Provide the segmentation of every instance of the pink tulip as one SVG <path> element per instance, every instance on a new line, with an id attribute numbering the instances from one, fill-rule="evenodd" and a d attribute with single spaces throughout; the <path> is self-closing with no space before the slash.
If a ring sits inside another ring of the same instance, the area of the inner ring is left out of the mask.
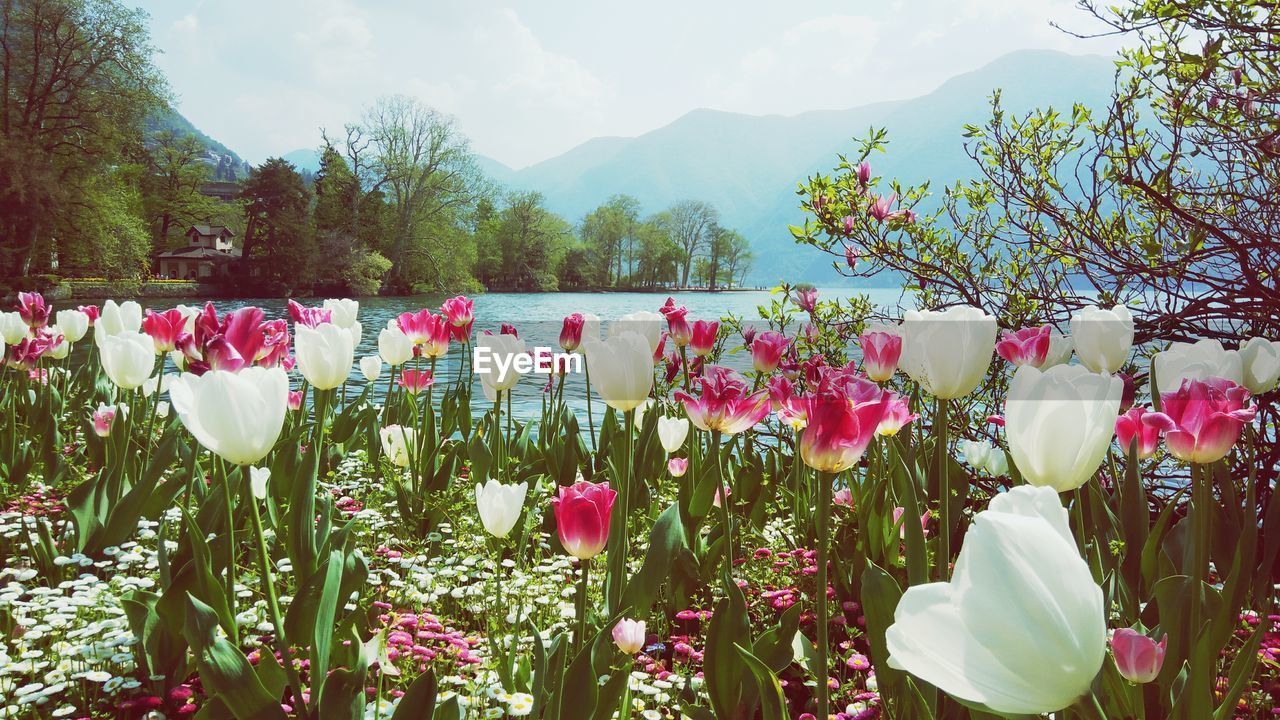
<path id="1" fill-rule="evenodd" d="M 436 315 L 424 308 L 416 313 L 403 313 L 397 317 L 397 326 L 413 342 L 415 355 L 437 358 L 447 353 L 451 336 L 448 323 L 443 315 Z"/>
<path id="2" fill-rule="evenodd" d="M 666 318 L 670 335 L 677 347 L 683 347 L 689 344 L 693 337 L 693 330 L 687 319 L 688 309 L 683 306 L 676 306 L 674 298 L 668 297 L 667 301 L 660 310 L 661 314 Z"/>
<path id="3" fill-rule="evenodd" d="M 871 331 L 860 336 L 859 343 L 863 356 L 863 368 L 868 378 L 876 382 L 885 382 L 892 378 L 898 367 L 902 351 L 902 338 L 897 334 L 881 331 Z"/>
<path id="4" fill-rule="evenodd" d="M 686 473 L 688 468 L 689 462 L 686 458 L 673 457 L 668 462 L 668 468 L 669 472 L 673 477 L 678 478 L 683 477 Z"/>
<path id="5" fill-rule="evenodd" d="M 443 302 L 441 312 L 451 325 L 455 327 L 470 329 L 474 321 L 474 301 L 460 295 Z"/>
<path id="6" fill-rule="evenodd" d="M 48 323 L 50 309 L 42 295 L 35 292 L 19 292 L 18 297 L 18 312 L 22 320 L 32 329 L 39 329 L 45 327 Z"/>
<path id="7" fill-rule="evenodd" d="M 561 543 L 568 554 L 581 560 L 591 559 L 602 551 L 609 536 L 611 512 L 617 493 L 605 482 L 597 484 L 585 481 L 579 481 L 571 486 L 560 486 L 558 496 L 551 500 L 557 524 L 557 531 Z"/>
<path id="8" fill-rule="evenodd" d="M 101 312 L 99 307 L 95 305 L 80 305 L 77 309 L 87 315 L 89 319 L 89 325 L 92 327 L 100 316 Z"/>
<path id="9" fill-rule="evenodd" d="M 696 357 L 704 357 L 710 354 L 713 350 L 718 336 L 719 322 L 713 321 L 698 320 L 693 323 L 692 334 L 689 344 L 690 349 Z"/>
<path id="10" fill-rule="evenodd" d="M 721 507 L 723 499 L 732 497 L 732 492 L 731 488 L 727 483 L 720 488 L 718 488 L 713 499 L 713 506 L 717 508 Z"/>
<path id="11" fill-rule="evenodd" d="M 515 337 L 519 337 L 517 328 L 513 325 L 508 323 L 500 323 L 500 334 L 505 335 L 509 335 Z"/>
<path id="12" fill-rule="evenodd" d="M 833 494 L 832 500 L 835 505 L 851 509 L 854 507 L 852 492 L 850 488 L 845 487 L 838 490 Z"/>
<path id="13" fill-rule="evenodd" d="M 429 371 L 411 370 L 407 369 L 401 372 L 397 384 L 399 385 L 411 394 L 415 396 L 433 385 L 434 381 L 433 374 Z"/>
<path id="14" fill-rule="evenodd" d="M 1045 363 L 1049 349 L 1051 328 L 1048 324 L 1040 327 L 1026 328 L 1015 331 L 1005 331 L 1000 341 L 995 344 L 996 352 L 1004 359 L 1016 366 L 1028 365 L 1038 368 Z"/>
<path id="15" fill-rule="evenodd" d="M 753 366 L 756 371 L 763 374 L 771 373 L 776 370 L 791 341 L 781 333 L 773 331 L 767 331 L 757 335 L 751 344 Z"/>
<path id="16" fill-rule="evenodd" d="M 625 654 L 633 655 L 639 652 L 644 646 L 646 637 L 645 633 L 646 627 L 645 622 L 622 618 L 614 627 L 611 634 L 616 646 Z"/>
<path id="17" fill-rule="evenodd" d="M 766 384 L 766 388 L 771 402 L 772 409 L 776 411 L 790 405 L 796 396 L 794 382 L 783 375 L 770 377 Z"/>
<path id="18" fill-rule="evenodd" d="M 1142 421 L 1161 430 L 1170 453 L 1180 460 L 1202 464 L 1212 463 L 1226 456 L 1238 440 L 1244 424 L 1253 420 L 1257 411 L 1256 405 L 1246 405 L 1250 398 L 1248 390 L 1226 379 L 1213 377 L 1203 381 L 1186 379 L 1176 392 L 1161 393 L 1161 412 L 1144 414 Z"/>
<path id="19" fill-rule="evenodd" d="M 1125 412 L 1134 406 L 1136 399 L 1136 386 L 1133 377 L 1125 373 L 1119 372 L 1115 374 L 1123 381 L 1123 388 L 1120 407 L 1120 412 Z"/>
<path id="20" fill-rule="evenodd" d="M 284 365 L 289 356 L 290 338 L 286 321 L 279 319 L 263 323 L 260 328 L 263 335 L 263 345 L 260 349 L 254 361 L 256 365 L 269 368 Z"/>
<path id="21" fill-rule="evenodd" d="M 690 419 L 695 426 L 703 430 L 732 435 L 742 432 L 756 425 L 767 415 L 770 409 L 767 392 L 763 390 L 751 393 L 748 385 L 739 373 L 728 368 L 713 365 L 705 368 L 704 373 L 699 379 L 702 391 L 697 398 L 681 390 L 675 391 L 675 397 L 683 403 Z"/>
<path id="22" fill-rule="evenodd" d="M 580 313 L 575 312 L 564 318 L 561 332 L 559 338 L 560 347 L 567 352 L 571 352 L 577 349 L 581 344 L 582 340 L 582 336 L 585 320 L 584 316 Z"/>
<path id="23" fill-rule="evenodd" d="M 894 436 L 904 427 L 919 418 L 919 413 L 911 413 L 908 401 L 896 392 L 888 392 L 885 401 L 885 408 L 884 413 L 877 428 L 877 434 L 884 436 Z"/>
<path id="24" fill-rule="evenodd" d="M 1005 419 L 1002 415 L 996 414 L 992 414 L 987 417 L 986 422 L 999 427 L 1005 427 L 1006 423 Z"/>
<path id="25" fill-rule="evenodd" d="M 1160 431 L 1159 427 L 1144 423 L 1144 416 L 1151 413 L 1146 407 L 1137 406 L 1130 409 L 1117 418 L 1115 429 L 1117 443 L 1123 452 L 1127 455 L 1135 440 L 1137 441 L 1137 458 L 1144 459 L 1151 457 L 1154 453 L 1159 443 Z"/>
<path id="26" fill-rule="evenodd" d="M 919 518 L 920 523 L 926 537 L 928 536 L 927 527 L 931 514 L 927 510 Z M 901 507 L 896 507 L 892 513 L 894 525 L 898 525 L 901 521 L 902 516 L 905 512 L 905 508 Z M 906 539 L 906 526 L 902 525 L 899 529 L 900 539 Z"/>
<path id="27" fill-rule="evenodd" d="M 815 310 L 818 299 L 818 291 L 812 287 L 807 289 L 797 289 L 794 300 L 801 309 L 808 313 L 812 314 Z"/>
<path id="28" fill-rule="evenodd" d="M 22 339 L 19 343 L 8 348 L 8 355 L 5 362 L 12 368 L 30 371 L 35 367 L 41 357 L 61 343 L 62 335 L 55 336 L 42 332 L 36 336 Z"/>
<path id="29" fill-rule="evenodd" d="M 858 462 L 876 432 L 886 410 L 887 394 L 875 383 L 852 375 L 842 369 L 826 371 L 814 391 L 803 399 L 807 425 L 800 442 L 800 456 L 807 465 L 822 472 L 837 473 L 849 468 Z"/>
<path id="30" fill-rule="evenodd" d="M 323 323 L 332 323 L 332 309 L 320 307 L 305 307 L 290 298 L 287 303 L 288 314 L 295 324 L 313 328 Z"/>
<path id="31" fill-rule="evenodd" d="M 1111 641 L 1116 667 L 1123 678 L 1135 683 L 1148 683 L 1153 681 L 1159 674 L 1163 666 L 1167 642 L 1167 634 L 1157 643 L 1152 639 L 1143 634 L 1127 628 L 1114 630 Z"/>
<path id="32" fill-rule="evenodd" d="M 175 308 L 159 313 L 148 310 L 141 324 L 142 331 L 152 338 L 157 353 L 165 353 L 176 349 L 179 338 L 184 334 L 186 319 L 180 310 Z"/>
<path id="33" fill-rule="evenodd" d="M 97 411 L 91 413 L 91 420 L 94 432 L 99 438 L 107 438 L 111 433 L 112 427 L 117 414 L 115 406 L 100 405 Z"/>
<path id="34" fill-rule="evenodd" d="M 299 391 L 289 391 L 287 399 L 287 407 L 291 410 L 297 411 L 301 409 L 303 400 L 303 393 L 300 389 Z"/>

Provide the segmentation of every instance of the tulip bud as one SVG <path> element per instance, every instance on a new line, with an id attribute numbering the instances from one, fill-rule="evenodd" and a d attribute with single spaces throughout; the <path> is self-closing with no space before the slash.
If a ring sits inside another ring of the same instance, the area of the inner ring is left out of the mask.
<path id="1" fill-rule="evenodd" d="M 18 297 L 18 312 L 21 318 L 28 327 L 37 330 L 44 327 L 48 324 L 50 309 L 42 295 L 35 292 L 19 292 Z"/>
<path id="2" fill-rule="evenodd" d="M 941 399 L 954 399 L 966 396 L 978 387 L 991 364 L 997 331 L 996 319 L 975 307 L 958 306 L 942 311 L 907 311 L 900 329 L 903 339 L 901 362 L 902 369 L 927 392 Z"/>
<path id="3" fill-rule="evenodd" d="M 404 370 L 398 379 L 397 384 L 403 388 L 412 395 L 417 395 L 434 384 L 434 376 L 430 371 Z"/>
<path id="4" fill-rule="evenodd" d="M 250 467 L 249 470 L 251 493 L 256 500 L 264 500 L 267 496 L 267 488 L 270 475 L 270 469 L 263 467 Z"/>
<path id="5" fill-rule="evenodd" d="M 585 321 L 584 316 L 580 313 L 575 312 L 564 318 L 561 332 L 559 338 L 559 344 L 561 348 L 567 352 L 573 352 L 579 347 L 582 341 L 583 329 Z"/>
<path id="6" fill-rule="evenodd" d="M 1133 407 L 1117 418 L 1115 430 L 1116 440 L 1122 452 L 1127 456 L 1136 440 L 1137 444 L 1137 458 L 1144 459 L 1151 457 L 1159 444 L 1160 428 L 1143 421 L 1144 416 L 1151 413 L 1146 407 Z"/>
<path id="7" fill-rule="evenodd" d="M 288 409 L 296 411 L 302 409 L 303 393 L 300 389 L 299 391 L 290 391 L 287 396 L 287 405 Z"/>
<path id="8" fill-rule="evenodd" d="M 360 369 L 363 375 L 367 381 L 372 383 L 378 379 L 381 373 L 382 365 L 382 359 L 376 355 L 369 355 L 362 358 L 359 363 Z"/>
<path id="9" fill-rule="evenodd" d="M 289 381 L 285 371 L 280 368 L 249 367 L 237 372 L 211 371 L 202 375 L 184 374 L 173 381 L 170 391 L 172 405 L 182 423 L 203 446 L 232 463 L 243 466 L 255 464 L 270 452 L 280 434 L 287 409 Z"/>
<path id="10" fill-rule="evenodd" d="M 619 650 L 628 655 L 633 655 L 639 652 L 644 647 L 645 639 L 645 622 L 623 618 L 612 628 L 612 637 Z"/>
<path id="11" fill-rule="evenodd" d="M 79 342 L 87 333 L 90 323 L 89 315 L 78 310 L 61 310 L 56 313 L 56 323 L 69 344 Z"/>
<path id="12" fill-rule="evenodd" d="M 413 450 L 416 446 L 415 440 L 416 436 L 414 428 L 397 425 L 391 425 L 380 429 L 380 436 L 383 453 L 394 465 L 401 467 L 409 467 Z"/>
<path id="13" fill-rule="evenodd" d="M 661 310 L 661 314 L 666 318 L 668 325 L 668 330 L 671 338 L 677 347 L 684 347 L 691 342 L 693 335 L 693 330 L 687 319 L 688 308 L 681 306 L 675 306 L 674 299 L 669 297 L 666 304 Z"/>
<path id="14" fill-rule="evenodd" d="M 1030 365 L 1038 368 L 1044 365 L 1049 352 L 1052 327 L 1045 325 L 1040 327 L 1026 328 L 1014 331 L 1006 331 L 995 347 L 997 353 L 1005 360 L 1016 366 Z"/>
<path id="15" fill-rule="evenodd" d="M 889 666 L 907 672 L 966 702 L 978 703 L 1001 715 L 1039 715 L 1064 709 L 1086 693 L 1106 658 L 1104 596 L 1077 549 L 1065 511 L 1053 490 L 1023 485 L 994 496 L 987 509 L 977 514 L 963 541 L 952 582 L 914 585 L 903 593 L 885 636 Z"/>
<path id="16" fill-rule="evenodd" d="M 773 331 L 765 331 L 755 336 L 750 344 L 753 366 L 756 371 L 763 374 L 771 373 L 776 370 L 781 361 L 783 355 L 790 345 L 790 340 L 781 333 Z"/>
<path id="17" fill-rule="evenodd" d="M 378 338 L 379 355 L 389 366 L 398 367 L 413 358 L 414 345 L 410 338 L 397 328 L 388 328 L 380 331 Z"/>
<path id="18" fill-rule="evenodd" d="M 1252 393 L 1257 395 L 1269 392 L 1277 387 L 1280 382 L 1280 341 L 1268 341 L 1259 337 L 1255 337 L 1242 344 L 1239 349 L 1242 365 L 1244 386 Z"/>
<path id="19" fill-rule="evenodd" d="M 556 519 L 558 536 L 563 547 L 568 554 L 581 560 L 591 559 L 603 550 L 609 535 L 611 512 L 617 493 L 609 487 L 607 482 L 596 484 L 585 481 L 579 481 L 573 485 L 560 487 L 558 496 L 551 500 Z"/>
<path id="20" fill-rule="evenodd" d="M 299 368 L 305 378 L 317 389 L 326 390 L 336 388 L 348 379 L 353 361 L 354 351 L 353 338 L 348 330 L 331 323 L 323 323 L 314 328 L 299 326 L 295 327 L 296 345 L 295 351 Z"/>
<path id="21" fill-rule="evenodd" d="M 326 299 L 323 303 L 323 308 L 329 311 L 331 323 L 339 327 L 349 329 L 357 325 L 359 302 L 352 299 L 345 298 L 343 299 Z"/>
<path id="22" fill-rule="evenodd" d="M 657 432 L 660 443 L 668 454 L 675 452 L 681 448 L 688 434 L 690 426 L 689 420 L 682 418 L 659 417 L 657 421 Z"/>
<path id="23" fill-rule="evenodd" d="M 1122 305 L 1117 305 L 1106 311 L 1090 304 L 1074 314 L 1071 320 L 1071 332 L 1076 354 L 1088 369 L 1096 373 L 1116 373 L 1129 358 L 1134 336 L 1134 322 L 1128 309 Z"/>
<path id="24" fill-rule="evenodd" d="M 877 328 L 861 335 L 858 342 L 863 355 L 863 369 L 868 378 L 876 382 L 886 382 L 892 378 L 898 367 L 902 352 L 903 345 L 902 337 L 894 330 Z"/>
<path id="25" fill-rule="evenodd" d="M 1091 373 L 1081 366 L 1061 365 L 1042 371 L 1030 366 L 1019 367 L 1010 384 L 1005 410 L 1006 432 L 1010 454 L 1025 480 L 1031 485 L 1052 487 L 1060 492 L 1079 488 L 1093 476 L 1105 457 L 1115 430 L 1124 383 L 1113 375 Z"/>
<path id="26" fill-rule="evenodd" d="M 652 350 L 645 336 L 635 332 L 623 332 L 603 341 L 585 339 L 582 348 L 586 356 L 592 387 L 609 406 L 619 411 L 631 410 L 639 406 L 648 397 L 654 383 Z"/>
<path id="27" fill-rule="evenodd" d="M 617 321 L 610 324 L 609 331 L 610 339 L 629 333 L 636 333 L 643 337 L 648 344 L 650 355 L 657 351 L 661 343 L 664 318 L 661 314 L 647 311 L 638 311 L 623 316 Z"/>
<path id="28" fill-rule="evenodd" d="M 103 369 L 111 381 L 123 390 L 132 390 L 142 385 L 150 376 L 155 366 L 155 352 L 153 340 L 147 335 L 136 332 L 123 332 L 116 335 L 103 336 L 100 346 L 100 358 Z"/>
<path id="29" fill-rule="evenodd" d="M 686 458 L 673 457 L 668 462 L 668 470 L 672 477 L 677 478 L 682 477 L 687 473 L 689 462 Z"/>
<path id="30" fill-rule="evenodd" d="M 91 420 L 94 432 L 98 437 L 103 438 L 109 437 L 116 417 L 118 408 L 122 414 L 127 411 L 127 406 L 122 405 L 117 407 L 112 405 L 100 404 L 97 410 L 91 414 Z"/>
<path id="31" fill-rule="evenodd" d="M 521 515 L 527 491 L 527 482 L 510 485 L 504 485 L 491 478 L 485 485 L 475 484 L 475 494 L 477 507 L 484 529 L 496 538 L 504 538 L 508 536 Z"/>
<path id="32" fill-rule="evenodd" d="M 1152 639 L 1143 634 L 1127 628 L 1121 628 L 1113 632 L 1111 642 L 1116 667 L 1123 678 L 1135 683 L 1148 683 L 1154 681 L 1161 671 L 1164 661 L 1167 642 L 1167 634 L 1157 643 Z"/>
<path id="33" fill-rule="evenodd" d="M 691 339 L 689 343 L 690 351 L 697 357 L 705 357 L 713 351 L 718 336 L 719 323 L 715 321 L 696 320 L 693 325 Z"/>

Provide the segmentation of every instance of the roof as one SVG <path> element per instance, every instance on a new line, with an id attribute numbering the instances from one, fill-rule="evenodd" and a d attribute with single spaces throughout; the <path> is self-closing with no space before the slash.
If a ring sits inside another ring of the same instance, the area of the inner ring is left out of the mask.
<path id="1" fill-rule="evenodd" d="M 189 235 L 193 231 L 202 236 L 217 236 L 225 233 L 227 236 L 235 236 L 234 231 L 224 226 L 194 225 L 185 233 Z"/>
<path id="2" fill-rule="evenodd" d="M 240 259 L 241 255 L 240 249 L 233 249 L 229 251 L 220 251 L 209 248 L 193 247 L 186 247 L 158 254 L 157 259 L 220 260 Z"/>

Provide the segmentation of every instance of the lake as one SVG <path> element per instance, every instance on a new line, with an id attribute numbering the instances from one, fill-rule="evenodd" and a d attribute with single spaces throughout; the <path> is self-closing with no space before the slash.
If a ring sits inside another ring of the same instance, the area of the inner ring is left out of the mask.
<path id="1" fill-rule="evenodd" d="M 487 329 L 497 333 L 502 322 L 513 324 L 528 347 L 545 346 L 557 349 L 563 317 L 574 312 L 593 312 L 602 318 L 606 335 L 608 321 L 639 310 L 658 311 L 668 294 L 618 292 L 614 293 L 487 293 L 474 296 L 475 335 Z M 435 313 L 448 295 L 419 295 L 415 296 L 360 298 L 359 319 L 363 328 L 362 341 L 356 351 L 356 358 L 377 353 L 377 333 L 402 312 L 431 308 Z M 673 293 L 678 303 L 689 307 L 689 319 L 718 319 L 729 314 L 754 321 L 759 319 L 756 307 L 769 304 L 773 296 L 767 291 Z M 546 375 L 528 376 L 521 380 L 511 394 L 516 416 L 523 420 L 539 416 Z M 842 299 L 864 293 L 876 307 L 896 308 L 902 294 L 899 288 L 857 289 L 819 289 L 819 299 Z M 279 298 L 249 298 L 213 301 L 220 314 L 249 305 L 261 307 L 269 318 L 287 318 L 286 300 Z M 568 376 L 566 398 L 585 424 L 585 382 L 581 375 Z M 437 376 L 442 382 L 456 377 L 463 348 L 454 342 L 448 357 L 437 364 Z M 149 298 L 138 301 L 145 307 L 162 310 L 181 304 L 195 304 L 192 298 Z M 722 363 L 740 369 L 750 368 L 750 355 L 744 352 L 725 356 Z M 359 392 L 366 383 L 357 366 L 352 368 L 348 390 L 349 396 Z M 375 397 L 384 395 L 389 370 L 384 364 L 383 375 L 376 384 Z M 477 408 L 486 403 L 478 387 L 473 394 Z M 305 305 L 319 305 L 323 299 L 297 299 Z M 596 412 L 603 412 L 603 404 L 593 400 Z M 741 344 L 730 340 L 726 349 Z M 293 380 L 296 387 L 300 379 L 295 372 Z"/>

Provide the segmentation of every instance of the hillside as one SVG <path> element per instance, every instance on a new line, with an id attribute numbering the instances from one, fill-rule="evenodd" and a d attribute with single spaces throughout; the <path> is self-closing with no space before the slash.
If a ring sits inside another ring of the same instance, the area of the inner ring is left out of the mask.
<path id="1" fill-rule="evenodd" d="M 510 174 L 508 187 L 542 191 L 552 209 L 574 222 L 615 192 L 635 195 L 647 210 L 656 210 L 686 198 L 709 200 L 720 209 L 725 223 L 746 233 L 760 260 L 751 279 L 764 284 L 784 279 L 831 280 L 834 276 L 827 259 L 817 252 L 796 249 L 786 226 L 802 222 L 795 185 L 812 173 L 831 169 L 838 153 L 855 151 L 854 137 L 865 135 L 869 127 L 886 127 L 891 135 L 888 154 L 873 158 L 878 174 L 912 183 L 930 178 L 937 185 L 971 177 L 974 169 L 963 148 L 963 124 L 983 121 L 989 114 L 989 95 L 1001 87 L 1006 109 L 1015 113 L 1042 106 L 1068 107 L 1076 101 L 1099 108 L 1110 95 L 1113 61 L 1100 56 L 1075 56 L 1047 51 L 1025 51 L 1009 55 L 974 72 L 952 78 L 930 94 L 909 100 L 857 106 L 857 97 L 849 97 L 850 110 L 808 112 L 792 116 L 757 116 L 698 109 L 666 126 L 634 138 L 596 138 L 564 154 Z"/>

